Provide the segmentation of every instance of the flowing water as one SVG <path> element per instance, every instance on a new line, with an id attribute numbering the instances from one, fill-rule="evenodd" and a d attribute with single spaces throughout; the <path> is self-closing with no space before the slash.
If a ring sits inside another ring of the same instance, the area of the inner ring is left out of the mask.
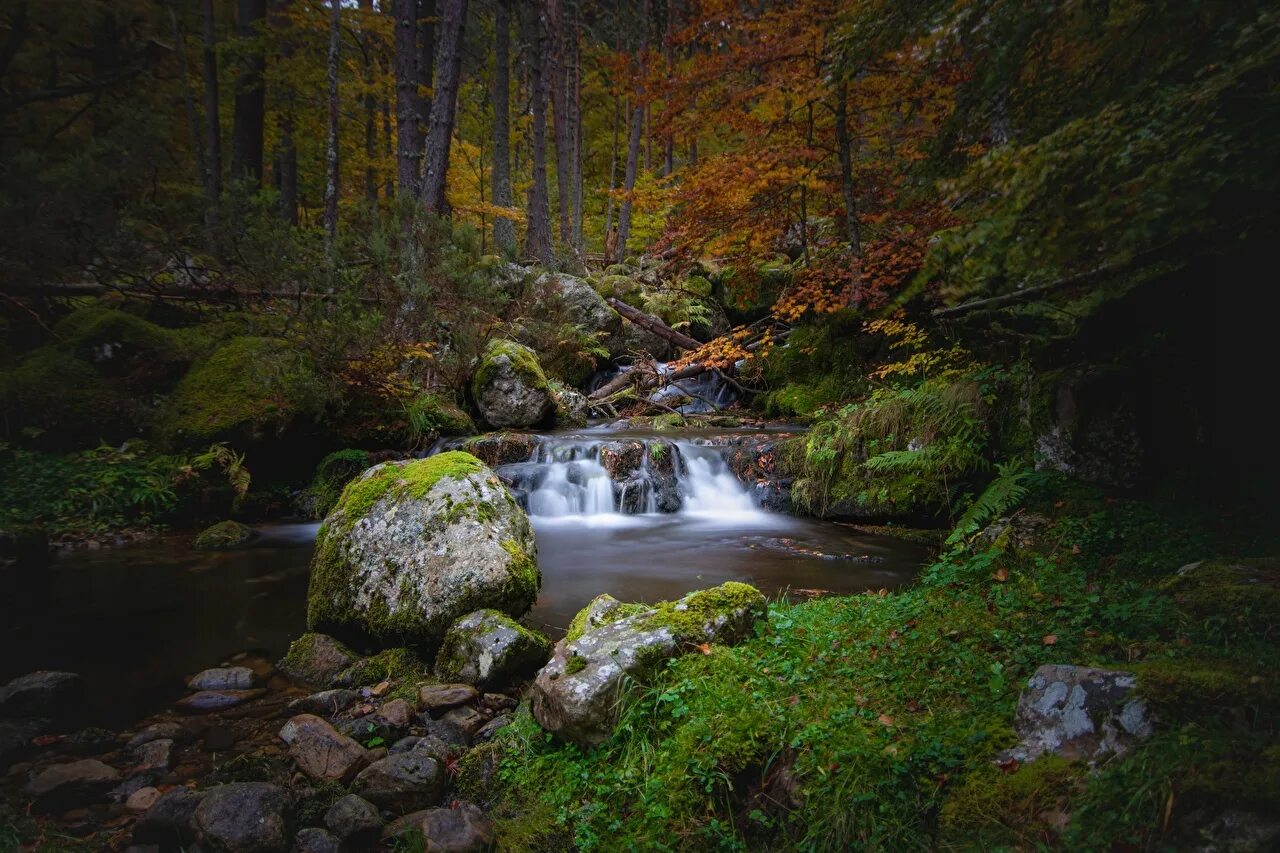
<path id="1" fill-rule="evenodd" d="M 596 595 L 607 592 L 624 601 L 659 601 L 731 579 L 752 583 L 770 595 L 806 596 L 897 587 L 909 580 L 926 556 L 923 548 L 895 539 L 864 534 L 852 528 L 764 511 L 732 473 L 713 437 L 671 436 L 595 429 L 540 437 L 530 459 L 496 468 L 529 512 L 536 535 L 544 588 L 527 620 L 555 636 L 563 632 L 573 615 Z M 90 686 L 92 709 L 101 720 L 123 725 L 180 697 L 185 677 L 241 651 L 254 650 L 275 659 L 304 628 L 307 569 L 317 524 L 264 524 L 253 547 L 227 552 L 195 552 L 189 536 L 173 536 L 137 545 L 55 556 L 47 569 L 8 573 L 0 606 L 0 681 L 37 667 L 82 672 Z M 604 464 L 603 451 L 613 440 L 639 441 L 646 447 L 640 468 L 615 484 Z M 652 447 L 670 442 L 675 456 L 669 460 Z"/>

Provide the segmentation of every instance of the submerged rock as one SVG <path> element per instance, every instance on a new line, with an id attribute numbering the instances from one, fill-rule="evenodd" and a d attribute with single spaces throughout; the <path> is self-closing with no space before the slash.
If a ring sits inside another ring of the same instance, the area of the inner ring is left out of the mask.
<path id="1" fill-rule="evenodd" d="M 435 662 L 435 676 L 443 681 L 459 681 L 474 685 L 484 691 L 499 690 L 531 675 L 545 663 L 552 649 L 548 639 L 495 610 L 481 610 L 469 614 L 456 621 L 446 635 Z"/>
<path id="2" fill-rule="evenodd" d="M 406 643 L 436 646 L 456 618 L 486 606 L 518 617 L 531 606 L 541 585 L 532 527 L 506 487 L 481 461 L 467 453 L 453 451 L 406 463 L 388 463 L 374 467 L 347 488 L 341 501 L 322 527 L 317 540 L 308 595 L 308 623 L 310 628 L 335 630 L 372 637 L 387 644 Z"/>
<path id="3" fill-rule="evenodd" d="M 203 690 L 183 698 L 174 704 L 177 709 L 185 713 L 205 713 L 228 709 L 260 697 L 266 693 L 263 688 L 242 690 Z"/>
<path id="4" fill-rule="evenodd" d="M 195 548 L 203 550 L 223 550 L 243 546 L 253 540 L 256 536 L 255 531 L 248 526 L 239 522 L 227 520 L 213 525 L 202 530 L 197 536 L 194 543 Z"/>
<path id="5" fill-rule="evenodd" d="M 15 720 L 0 720 L 0 770 L 7 768 L 14 760 L 23 756 L 31 747 L 32 739 L 48 731 L 53 722 L 45 717 Z"/>
<path id="6" fill-rule="evenodd" d="M 691 593 L 680 600 L 635 612 L 622 606 L 603 607 L 593 601 L 596 614 L 575 622 L 581 634 L 558 642 L 553 658 L 538 674 L 531 688 L 533 715 L 540 725 L 560 738 L 589 748 L 608 739 L 623 709 L 621 686 L 625 678 L 643 681 L 665 660 L 678 656 L 693 643 L 734 644 L 750 636 L 757 621 L 765 617 L 767 606 L 764 596 L 755 588 L 740 583 L 730 582 L 711 589 Z"/>
<path id="7" fill-rule="evenodd" d="M 204 849 L 229 853 L 269 853 L 286 850 L 288 843 L 287 829 L 290 802 L 286 791 L 273 783 L 245 782 L 218 786 L 207 791 L 192 815 L 191 824 Z"/>
<path id="8" fill-rule="evenodd" d="M 352 739 L 341 734 L 327 722 L 313 715 L 303 714 L 291 718 L 278 735 L 289 746 L 289 753 L 302 772 L 314 779 L 345 782 L 357 774 L 369 761 L 368 753 L 363 746 Z"/>
<path id="9" fill-rule="evenodd" d="M 1068 665 L 1046 665 L 1039 667 L 1019 696 L 1013 727 L 1022 740 L 1017 746 L 1002 753 L 1002 760 L 1032 761 L 1047 752 L 1068 758 L 1095 759 L 1111 753 L 1122 753 L 1152 733 L 1152 721 L 1144 701 L 1133 694 L 1137 676 L 1127 672 Z"/>
<path id="10" fill-rule="evenodd" d="M 308 632 L 292 642 L 285 656 L 277 665 L 279 670 L 294 680 L 313 685 L 333 685 L 338 677 L 358 660 L 359 656 L 337 640 L 325 634 Z"/>
<path id="11" fill-rule="evenodd" d="M 31 717 L 66 717 L 71 705 L 78 702 L 83 690 L 82 680 L 78 674 L 59 671 L 37 671 L 16 678 L 0 688 L 0 717 L 14 718 Z"/>
<path id="12" fill-rule="evenodd" d="M 554 402 L 548 382 L 533 350 L 512 341 L 496 340 L 490 342 L 480 359 L 471 385 L 472 395 L 483 419 L 491 426 L 498 429 L 530 427 L 545 422 L 552 413 Z"/>

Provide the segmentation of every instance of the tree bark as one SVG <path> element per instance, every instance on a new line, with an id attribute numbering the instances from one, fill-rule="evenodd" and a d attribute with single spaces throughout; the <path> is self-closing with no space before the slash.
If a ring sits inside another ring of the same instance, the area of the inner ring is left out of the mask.
<path id="1" fill-rule="evenodd" d="M 852 148 L 847 121 L 847 84 L 843 80 L 838 84 L 835 116 L 836 132 L 840 165 L 842 194 L 845 207 L 846 236 L 855 257 L 861 254 L 857 214 L 852 175 Z"/>
<path id="2" fill-rule="evenodd" d="M 494 146 L 491 195 L 494 204 L 503 207 L 512 207 L 512 193 L 510 169 L 510 135 L 509 118 L 510 63 L 509 58 L 511 0 L 498 0 L 495 9 L 495 62 L 493 99 L 494 111 Z M 508 256 L 515 252 L 515 223 L 509 219 L 498 217 L 494 223 L 494 239 L 499 251 Z"/>
<path id="3" fill-rule="evenodd" d="M 553 126 L 553 137 L 556 159 L 556 174 L 558 193 L 559 235 L 562 245 L 571 243 L 570 209 L 571 203 L 571 121 L 568 114 L 568 94 L 566 52 L 563 14 L 559 0 L 545 0 L 544 6 L 551 47 L 548 58 Z"/>
<path id="4" fill-rule="evenodd" d="M 636 182 L 639 162 L 641 139 L 646 110 L 644 99 L 643 83 L 637 94 L 638 102 L 633 113 L 624 180 L 624 196 L 621 204 L 616 253 L 616 259 L 620 260 L 626 257 L 632 217 L 632 201 L 631 196 Z M 644 0 L 642 7 L 641 39 L 638 53 L 640 79 L 644 77 L 650 15 L 650 0 Z"/>
<path id="5" fill-rule="evenodd" d="M 422 199 L 427 210 L 442 214 L 448 214 L 446 187 L 450 147 L 454 124 L 457 92 L 459 87 L 467 0 L 444 0 L 440 22 L 439 67 L 431 110 L 431 118 L 427 132 Z"/>
<path id="6" fill-rule="evenodd" d="M 396 155 L 398 192 L 417 198 L 419 190 L 419 174 L 422 140 L 418 118 L 417 25 L 418 0 L 394 0 L 395 30 L 394 60 L 397 137 Z"/>
<path id="7" fill-rule="evenodd" d="M 324 201 L 324 223 L 327 243 L 331 249 L 336 238 L 338 219 L 339 167 L 339 101 L 338 72 L 341 26 L 341 0 L 331 0 L 330 33 L 327 68 L 328 98 L 328 131 L 326 151 L 326 183 Z"/>
<path id="8" fill-rule="evenodd" d="M 178 69 L 183 97 L 195 159 L 197 182 L 202 185 L 206 179 L 206 169 L 200 123 L 190 83 L 187 64 L 186 45 L 173 4 L 167 6 L 178 62 Z"/>
<path id="9" fill-rule="evenodd" d="M 419 171 L 416 179 L 421 187 L 425 165 L 424 160 L 428 129 L 431 121 L 432 99 L 436 65 L 437 23 L 437 0 L 418 0 L 415 70 L 416 78 L 415 93 L 416 115 L 416 132 L 415 141 L 418 147 Z"/>
<path id="10" fill-rule="evenodd" d="M 700 347 L 701 343 L 691 337 L 671 328 L 659 320 L 646 314 L 614 297 L 610 297 L 605 301 L 625 319 L 669 341 L 678 347 L 688 350 L 694 350 Z"/>
<path id="11" fill-rule="evenodd" d="M 358 0 L 358 7 L 364 14 L 361 19 L 361 36 L 363 80 L 366 87 L 366 92 L 363 99 L 364 113 L 364 135 L 366 163 L 365 172 L 365 195 L 370 204 L 376 204 L 378 195 L 378 185 L 375 165 L 377 136 L 375 119 L 377 104 L 373 91 L 374 81 L 372 51 L 373 46 L 371 34 L 367 30 L 367 23 L 373 16 L 373 0 Z"/>
<path id="12" fill-rule="evenodd" d="M 278 117 L 278 123 L 280 138 L 277 159 L 277 181 L 280 193 L 280 212 L 283 220 L 292 225 L 298 225 L 298 179 L 297 150 L 294 135 L 294 115 L 296 96 L 290 85 L 284 93 Z M 275 22 L 282 60 L 288 61 L 293 55 L 295 47 L 290 23 L 285 13 L 291 0 L 274 0 Z"/>
<path id="13" fill-rule="evenodd" d="M 544 59 L 546 50 L 544 22 L 539 9 L 527 8 L 523 20 L 524 24 L 532 107 L 532 179 L 528 192 L 527 224 L 524 251 L 526 256 L 535 258 L 548 267 L 552 265 L 553 259 L 546 165 L 546 128 L 547 84 Z"/>
<path id="14" fill-rule="evenodd" d="M 569 94 L 568 99 L 570 126 L 572 138 L 571 174 L 572 194 L 571 214 L 573 231 L 572 245 L 576 254 L 580 257 L 584 249 L 583 228 L 583 202 L 582 145 L 583 137 L 581 111 L 580 15 L 579 0 L 569 0 L 568 33 L 568 76 Z"/>
<path id="15" fill-rule="evenodd" d="M 203 53 L 206 170 L 205 179 L 205 192 L 211 206 L 217 204 L 221 190 L 221 141 L 220 133 L 216 27 L 213 0 L 201 0 L 202 19 Z"/>
<path id="16" fill-rule="evenodd" d="M 260 187 L 263 174 L 265 103 L 264 81 L 265 59 L 261 48 L 262 36 L 260 26 L 266 15 L 266 0 L 237 0 L 236 31 L 238 38 L 253 45 L 244 55 L 235 86 L 232 150 L 232 180 L 248 180 L 253 188 Z"/>

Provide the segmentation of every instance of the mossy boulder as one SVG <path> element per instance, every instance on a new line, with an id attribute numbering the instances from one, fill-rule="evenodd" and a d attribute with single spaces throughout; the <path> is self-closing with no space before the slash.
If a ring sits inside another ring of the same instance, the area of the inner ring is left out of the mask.
<path id="1" fill-rule="evenodd" d="M 168 402 L 162 422 L 163 431 L 174 438 L 196 442 L 227 438 L 257 439 L 281 434 L 298 415 L 307 410 L 318 409 L 322 396 L 311 359 L 282 339 L 245 336 L 231 339 L 217 349 L 205 360 L 197 361 L 179 382 Z"/>
<path id="2" fill-rule="evenodd" d="M 350 448 L 329 453 L 319 464 L 301 502 L 306 513 L 314 518 L 322 518 L 330 512 L 347 484 L 370 466 L 369 453 L 363 450 Z"/>
<path id="3" fill-rule="evenodd" d="M 602 296 L 585 280 L 566 274 L 545 275 L 539 282 L 551 284 L 564 303 L 570 320 L 583 331 L 590 333 L 604 333 L 606 336 L 616 334 L 620 329 L 622 321 L 618 314 L 609 307 Z"/>
<path id="4" fill-rule="evenodd" d="M 472 395 L 483 419 L 491 426 L 497 428 L 525 428 L 545 422 L 554 411 L 554 401 L 548 381 L 533 350 L 518 343 L 506 340 L 494 340 L 489 343 L 481 357 L 472 381 Z"/>
<path id="5" fill-rule="evenodd" d="M 478 458 L 488 466 L 496 466 L 529 461 L 539 446 L 537 440 L 533 435 L 522 433 L 504 433 L 492 433 L 470 439 L 463 444 L 462 449 Z"/>
<path id="6" fill-rule="evenodd" d="M 123 438 L 130 434 L 136 435 L 142 418 L 137 401 L 129 399 L 113 382 L 104 381 L 92 364 L 59 347 L 45 346 L 32 352 L 12 367 L 0 372 L 0 407 L 5 413 L 5 427 L 11 434 L 25 428 L 41 432 L 42 444 L 59 444 L 61 439 L 67 441 Z"/>
<path id="7" fill-rule="evenodd" d="M 490 608 L 515 616 L 525 613 L 535 600 L 541 583 L 532 528 L 510 492 L 481 460 L 461 451 L 451 451 L 424 459 L 376 466 L 348 485 L 318 534 L 308 596 L 308 628 L 364 637 L 381 644 L 437 647 L 455 619 L 477 609 Z"/>
<path id="8" fill-rule="evenodd" d="M 227 520 L 210 526 L 201 531 L 197 536 L 194 543 L 194 547 L 201 550 L 224 550 L 238 547 L 248 544 L 256 537 L 255 531 L 250 527 L 237 521 Z"/>
<path id="9" fill-rule="evenodd" d="M 78 357 L 96 364 L 125 361 L 140 355 L 165 361 L 180 361 L 189 356 L 189 350 L 181 333 L 158 325 L 146 319 L 99 302 L 79 308 L 58 322 L 53 328 L 54 336 Z"/>
<path id="10" fill-rule="evenodd" d="M 411 431 L 420 434 L 433 433 L 437 436 L 458 436 L 471 435 L 476 432 L 476 427 L 471 417 L 451 398 L 435 392 L 424 392 L 415 396 L 407 407 Z"/>
<path id="11" fill-rule="evenodd" d="M 549 640 L 496 610 L 486 609 L 468 614 L 451 625 L 435 661 L 435 676 L 442 681 L 472 684 L 486 692 L 500 691 L 533 674 L 547 661 L 552 647 Z"/>
<path id="12" fill-rule="evenodd" d="M 551 384 L 555 408 L 554 421 L 557 428 L 569 428 L 586 426 L 588 418 L 589 408 L 586 396 L 575 390 L 553 381 Z"/>
<path id="13" fill-rule="evenodd" d="M 602 597 L 592 602 L 583 618 L 573 620 L 572 635 L 559 642 L 549 663 L 539 672 L 530 689 L 534 717 L 543 728 L 562 739 L 586 748 L 607 741 L 624 709 L 626 694 L 619 689 L 627 678 L 644 684 L 662 663 L 701 643 L 735 644 L 751 637 L 756 623 L 767 615 L 767 603 L 762 593 L 747 584 L 729 582 L 713 588 L 690 593 L 676 602 L 666 602 L 637 612 Z"/>
<path id="14" fill-rule="evenodd" d="M 320 633 L 308 632 L 292 642 L 286 654 L 277 664 L 278 669 L 291 678 L 307 684 L 325 687 L 338 685 L 344 676 L 360 659 L 356 653 L 333 637 Z"/>

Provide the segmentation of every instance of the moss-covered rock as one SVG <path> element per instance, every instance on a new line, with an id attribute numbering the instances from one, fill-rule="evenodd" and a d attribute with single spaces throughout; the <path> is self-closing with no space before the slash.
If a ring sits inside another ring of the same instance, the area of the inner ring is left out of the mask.
<path id="1" fill-rule="evenodd" d="M 341 675 L 350 669 L 359 659 L 358 655 L 339 641 L 327 635 L 313 632 L 308 632 L 292 642 L 286 654 L 277 664 L 277 668 L 289 677 L 307 684 L 327 687 L 337 684 Z"/>
<path id="2" fill-rule="evenodd" d="M 433 432 L 436 436 L 461 436 L 474 434 L 476 430 L 473 420 L 455 401 L 441 394 L 433 392 L 423 392 L 414 397 L 407 408 L 411 431 L 421 435 Z"/>
<path id="3" fill-rule="evenodd" d="M 529 461 L 536 450 L 538 445 L 537 439 L 532 435 L 524 433 L 504 433 L 492 433 L 470 439 L 463 444 L 462 449 L 478 458 L 488 466 L 496 466 Z"/>
<path id="4" fill-rule="evenodd" d="M 96 302 L 73 311 L 52 328 L 55 338 L 78 357 L 95 363 L 126 359 L 132 355 L 143 354 L 166 361 L 181 361 L 190 355 L 185 337 L 177 331 L 160 326 L 143 318 L 100 302 Z"/>
<path id="5" fill-rule="evenodd" d="M 201 531 L 197 536 L 194 543 L 195 548 L 203 550 L 224 550 L 246 545 L 255 538 L 256 534 L 254 530 L 248 526 L 237 521 L 227 520 L 210 526 Z"/>
<path id="6" fill-rule="evenodd" d="M 119 395 L 113 385 L 103 383 L 91 364 L 58 347 L 46 346 L 35 350 L 11 368 L 0 372 L 0 406 L 5 413 L 6 427 L 15 432 L 24 427 L 71 438 L 107 437 L 117 435 L 129 420 L 123 416 L 131 407 L 130 402 Z"/>
<path id="7" fill-rule="evenodd" d="M 558 382 L 552 381 L 551 385 L 555 407 L 554 418 L 555 426 L 559 428 L 569 428 L 586 426 L 589 408 L 587 398 L 582 394 Z"/>
<path id="8" fill-rule="evenodd" d="M 328 454 L 318 465 L 306 493 L 303 502 L 307 514 L 314 518 L 324 518 L 337 502 L 345 485 L 370 466 L 368 452 L 357 449 L 344 449 Z"/>
<path id="9" fill-rule="evenodd" d="M 176 438 L 199 442 L 231 437 L 258 438 L 270 433 L 281 433 L 298 414 L 318 406 L 322 396 L 311 359 L 281 339 L 245 336 L 232 339 L 218 348 L 206 359 L 195 363 L 178 384 L 166 407 L 161 426 L 167 434 Z"/>
<path id="10" fill-rule="evenodd" d="M 451 626 L 437 655 L 434 668 L 436 677 L 445 682 L 461 682 L 471 684 L 486 692 L 500 691 L 531 675 L 545 663 L 551 652 L 550 640 L 496 610 L 486 609 L 467 614 Z"/>
<path id="11" fill-rule="evenodd" d="M 478 458 L 464 452 L 452 451 L 406 463 L 385 463 L 372 468 L 348 485 L 318 535 L 308 596 L 308 626 L 314 630 L 329 630 L 368 638 L 385 645 L 437 646 L 455 619 L 476 609 L 493 608 L 517 617 L 531 606 L 541 585 L 532 528 L 510 492 Z"/>
<path id="12" fill-rule="evenodd" d="M 471 388 L 473 397 L 483 419 L 490 425 L 497 428 L 522 428 L 544 423 L 553 412 L 554 402 L 547 379 L 534 352 L 521 344 L 506 340 L 494 340 L 489 343 L 481 357 L 473 378 Z"/>

